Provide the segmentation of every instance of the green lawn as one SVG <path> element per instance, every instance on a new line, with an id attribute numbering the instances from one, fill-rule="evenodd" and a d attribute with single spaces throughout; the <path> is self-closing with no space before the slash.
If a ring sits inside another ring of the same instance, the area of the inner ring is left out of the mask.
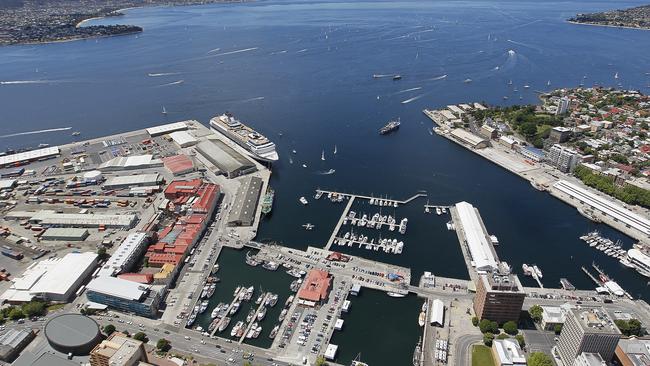
<path id="1" fill-rule="evenodd" d="M 494 364 L 490 348 L 483 345 L 476 345 L 472 347 L 472 366 L 494 366 Z"/>

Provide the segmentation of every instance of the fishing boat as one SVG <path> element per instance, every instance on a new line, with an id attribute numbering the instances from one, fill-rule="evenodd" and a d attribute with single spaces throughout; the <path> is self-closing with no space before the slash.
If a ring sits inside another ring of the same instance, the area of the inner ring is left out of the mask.
<path id="1" fill-rule="evenodd" d="M 279 324 L 275 326 L 270 333 L 269 336 L 270 339 L 274 339 L 276 336 L 280 328 L 280 326 Z"/>
<path id="2" fill-rule="evenodd" d="M 273 203 L 274 199 L 274 190 L 269 187 L 262 201 L 261 208 L 261 213 L 265 215 L 269 215 L 272 210 Z"/>

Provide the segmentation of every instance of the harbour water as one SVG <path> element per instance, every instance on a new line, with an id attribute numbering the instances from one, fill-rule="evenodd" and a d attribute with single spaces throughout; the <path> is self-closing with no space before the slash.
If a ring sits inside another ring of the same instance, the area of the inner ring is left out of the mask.
<path id="1" fill-rule="evenodd" d="M 119 22 L 144 26 L 143 34 L 54 44 L 0 47 L 0 120 L 0 149 L 70 142 L 70 130 L 29 133 L 69 127 L 88 138 L 179 120 L 196 119 L 206 124 L 210 117 L 228 110 L 276 142 L 281 159 L 273 168 L 271 184 L 276 191 L 274 210 L 261 226 L 258 238 L 297 248 L 324 245 L 344 206 L 312 200 L 316 188 L 405 198 L 426 189 L 430 204 L 452 204 L 465 199 L 479 209 L 488 230 L 499 238 L 498 255 L 518 270 L 522 263 L 535 263 L 544 271 L 543 285 L 555 288 L 564 276 L 579 288 L 594 288 L 579 268 L 594 261 L 634 296 L 650 298 L 646 279 L 585 245 L 577 237 L 597 228 L 603 235 L 630 247 L 632 240 L 603 225 L 592 224 L 573 208 L 535 190 L 526 182 L 429 131 L 432 125 L 420 110 L 469 101 L 503 104 L 503 95 L 509 96 L 507 103 L 536 103 L 536 91 L 551 88 L 576 86 L 580 81 L 647 90 L 650 40 L 646 31 L 573 25 L 563 20 L 577 13 L 612 8 L 610 1 L 473 1 L 299 2 L 260 1 L 255 3 L 132 9 L 123 17 L 89 21 L 87 25 Z M 424 198 L 398 209 L 399 215 L 410 218 L 403 255 L 393 255 L 354 249 L 350 252 L 411 267 L 414 279 L 425 269 L 444 276 L 468 278 L 457 241 L 445 227 L 446 218 L 423 214 Z M 400 130 L 390 135 L 380 137 L 377 129 L 400 116 Z M 372 74 L 400 74 L 403 79 L 373 78 Z M 640 1 L 616 2 L 615 7 L 641 5 Z M 312 232 L 300 228 L 307 221 L 317 226 Z M 311 203 L 305 207 L 297 201 L 303 194 Z M 524 284 L 533 286 L 535 282 L 525 277 Z M 334 168 L 335 174 L 322 174 Z"/>

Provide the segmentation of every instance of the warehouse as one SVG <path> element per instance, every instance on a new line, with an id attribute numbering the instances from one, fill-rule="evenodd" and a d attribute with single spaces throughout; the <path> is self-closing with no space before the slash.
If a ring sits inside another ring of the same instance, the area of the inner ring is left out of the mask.
<path id="1" fill-rule="evenodd" d="M 91 275 L 97 264 L 97 254 L 90 252 L 84 253 L 70 253 L 60 258 L 50 258 L 30 265 L 21 276 L 13 279 L 10 288 L 1 295 L 2 302 L 17 303 L 28 302 L 35 298 L 47 301 L 66 302 L 70 299 L 85 280 Z"/>
<path id="2" fill-rule="evenodd" d="M 180 147 L 183 148 L 191 146 L 196 144 L 197 143 L 197 139 L 191 135 L 186 131 L 177 131 L 169 134 L 170 138 Z"/>
<path id="3" fill-rule="evenodd" d="M 88 229 L 76 228 L 48 228 L 40 238 L 44 240 L 61 241 L 84 241 L 89 235 Z"/>
<path id="4" fill-rule="evenodd" d="M 485 148 L 485 147 L 489 146 L 488 140 L 474 134 L 463 129 L 458 128 L 451 131 L 451 136 L 455 139 L 459 141 L 464 144 L 466 144 L 475 149 Z"/>
<path id="5" fill-rule="evenodd" d="M 461 229 L 465 235 L 466 239 L 466 244 L 469 250 L 470 255 L 472 259 L 472 265 L 479 271 L 486 271 L 498 268 L 496 256 L 490 243 L 482 221 L 476 209 L 470 204 L 466 202 L 460 202 L 455 205 L 460 221 Z"/>
<path id="6" fill-rule="evenodd" d="M 131 187 L 138 186 L 153 186 L 160 185 L 163 180 L 159 173 L 152 173 L 150 174 L 143 174 L 122 176 L 110 177 L 104 184 L 105 189 L 115 189 Z"/>
<path id="7" fill-rule="evenodd" d="M 12 362 L 27 345 L 34 339 L 35 333 L 30 329 L 7 329 L 0 337 L 0 360 L 7 362 Z"/>
<path id="8" fill-rule="evenodd" d="M 136 215 L 126 214 L 82 214 L 60 213 L 50 210 L 41 210 L 34 213 L 24 213 L 29 215 L 29 221 L 33 224 L 39 224 L 48 227 L 88 227 L 123 228 L 129 228 L 133 227 L 137 220 Z M 22 216 L 22 212 L 16 212 L 14 215 Z"/>
<path id="9" fill-rule="evenodd" d="M 158 159 L 154 159 L 152 155 L 137 155 L 125 157 L 119 156 L 111 159 L 99 165 L 97 169 L 103 172 L 127 170 L 135 170 L 153 168 L 162 166 L 162 160 Z"/>
<path id="10" fill-rule="evenodd" d="M 148 134 L 152 137 L 158 136 L 166 134 L 177 131 L 188 130 L 187 122 L 192 123 L 196 121 L 183 121 L 147 128 L 146 130 Z"/>
<path id="11" fill-rule="evenodd" d="M 157 312 L 160 299 L 159 293 L 151 289 L 151 286 L 123 279 L 107 276 L 101 276 L 92 280 L 86 287 L 88 300 L 127 312 L 146 317 L 154 317 Z"/>
<path id="12" fill-rule="evenodd" d="M 197 151 L 201 153 L 208 161 L 218 168 L 220 172 L 229 178 L 233 178 L 256 171 L 257 169 L 254 163 L 249 160 L 221 141 L 219 140 L 209 140 L 200 142 L 197 146 Z"/>
<path id="13" fill-rule="evenodd" d="M 165 167 L 168 170 L 175 176 L 186 174 L 194 171 L 195 169 L 194 163 L 191 158 L 185 155 L 174 155 L 162 159 Z"/>
<path id="14" fill-rule="evenodd" d="M 615 219 L 620 222 L 641 232 L 646 236 L 650 236 L 650 221 L 647 219 L 625 208 L 613 201 L 591 192 L 567 181 L 561 180 L 552 185 L 560 191 L 600 212 Z"/>
<path id="15" fill-rule="evenodd" d="M 256 211 L 263 182 L 259 177 L 250 177 L 243 180 L 236 194 L 227 224 L 230 226 L 250 226 L 254 223 Z"/>
<path id="16" fill-rule="evenodd" d="M 0 167 L 6 167 L 29 162 L 37 160 L 41 160 L 58 156 L 60 152 L 58 147 L 48 147 L 46 148 L 40 149 L 23 152 L 4 156 L 0 156 Z"/>

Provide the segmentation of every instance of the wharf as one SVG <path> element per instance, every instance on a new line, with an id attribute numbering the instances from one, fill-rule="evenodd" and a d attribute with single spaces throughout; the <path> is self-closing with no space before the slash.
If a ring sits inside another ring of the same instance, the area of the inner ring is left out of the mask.
<path id="1" fill-rule="evenodd" d="M 348 202 L 331 235 L 328 241 L 325 246 L 325 249 L 328 250 L 330 249 L 335 238 L 342 225 L 344 220 L 347 218 L 348 214 L 349 211 L 352 206 L 352 205 L 356 198 L 356 196 L 351 196 Z"/>
<path id="2" fill-rule="evenodd" d="M 237 342 L 240 344 L 244 341 L 253 324 L 257 321 L 257 316 L 261 310 L 265 305 L 267 298 L 272 294 L 268 293 L 267 292 L 264 296 L 262 301 L 256 310 L 254 316 L 246 327 L 244 333 Z"/>
<path id="3" fill-rule="evenodd" d="M 461 249 L 465 262 L 471 281 L 477 283 L 478 279 L 478 275 L 474 269 L 472 265 L 472 261 L 467 244 L 466 236 L 456 209 L 455 207 L 450 207 L 449 211 L 456 231 Z"/>
<path id="4" fill-rule="evenodd" d="M 351 198 L 364 199 L 368 200 L 375 199 L 386 201 L 389 205 L 389 206 L 395 203 L 400 204 L 406 204 L 420 197 L 425 197 L 428 195 L 425 193 L 418 193 L 409 198 L 405 200 L 398 200 L 379 197 L 376 197 L 364 195 L 354 194 L 317 189 L 315 190 L 325 195 L 330 193 L 340 195 Z"/>

